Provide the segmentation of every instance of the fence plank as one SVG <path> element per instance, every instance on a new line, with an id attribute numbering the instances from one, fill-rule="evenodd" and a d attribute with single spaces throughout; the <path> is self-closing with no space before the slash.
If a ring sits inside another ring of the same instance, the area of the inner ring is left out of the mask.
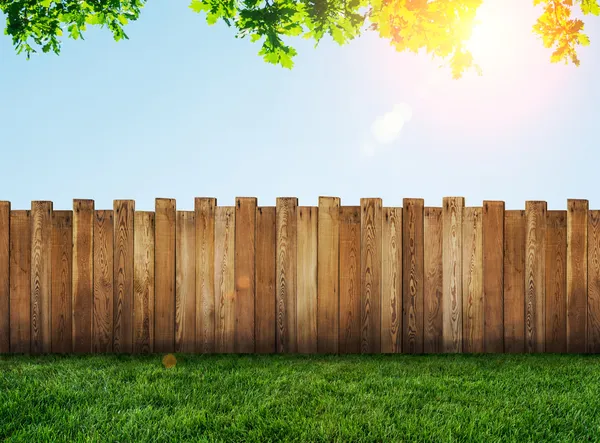
<path id="1" fill-rule="evenodd" d="M 339 319 L 339 353 L 360 353 L 360 337 L 361 289 L 360 244 L 361 238 L 360 215 L 360 206 L 342 206 L 340 210 L 340 255 L 339 272 L 340 284 Z"/>
<path id="2" fill-rule="evenodd" d="M 93 235 L 94 201 L 90 200 L 74 199 L 73 204 L 73 270 L 72 274 L 73 284 L 73 321 L 72 325 L 73 331 L 73 353 L 91 353 L 92 347 L 93 265 Z"/>
<path id="3" fill-rule="evenodd" d="M 206 353 L 215 353 L 215 234 L 215 214 L 217 202 L 215 198 L 195 198 L 196 240 L 196 336 L 195 340 L 197 352 Z"/>
<path id="4" fill-rule="evenodd" d="M 361 353 L 381 353 L 381 308 L 382 246 L 382 200 L 378 198 L 361 198 L 361 319 Z"/>
<path id="5" fill-rule="evenodd" d="M 215 327 L 216 345 L 216 353 L 235 353 L 235 301 L 234 259 L 235 217 L 235 207 L 222 207 L 215 208 L 215 274 L 214 278 L 215 284 L 215 303 L 216 323 Z"/>
<path id="6" fill-rule="evenodd" d="M 255 247 L 257 198 L 252 197 L 236 198 L 235 233 L 235 303 L 235 353 L 254 353 L 255 349 L 254 324 L 255 314 Z"/>
<path id="7" fill-rule="evenodd" d="M 382 281 L 381 320 L 381 353 L 400 353 L 402 348 L 402 221 L 402 208 L 391 208 L 385 207 L 383 211 L 382 244 Z"/>
<path id="8" fill-rule="evenodd" d="M 52 258 L 51 321 L 51 352 L 56 353 L 71 353 L 73 349 L 72 336 L 72 289 L 73 215 L 73 211 L 53 211 L 52 218 L 53 219 L 51 249 Z"/>
<path id="9" fill-rule="evenodd" d="M 545 326 L 545 352 L 566 352 L 566 232 L 566 211 L 553 211 L 547 210 L 545 278 L 546 291 Z"/>
<path id="10" fill-rule="evenodd" d="M 156 301 L 155 296 L 155 245 L 155 213 L 148 211 L 135 211 L 134 216 L 134 286 L 133 309 L 133 353 L 147 353 L 158 352 L 157 347 L 155 324 L 156 318 L 155 305 Z M 168 266 L 164 261 L 160 265 Z M 160 263 L 156 263 L 157 268 Z"/>
<path id="11" fill-rule="evenodd" d="M 402 242 L 403 248 L 403 268 L 402 272 L 403 278 L 403 341 L 402 352 L 407 353 L 422 353 L 424 349 L 424 278 L 424 199 L 403 198 L 403 238 Z"/>
<path id="12" fill-rule="evenodd" d="M 443 278 L 442 245 L 443 241 L 443 231 L 442 208 L 434 207 L 424 207 L 424 278 L 423 282 L 424 326 L 424 353 L 441 353 L 443 349 L 443 308 L 442 304 Z"/>
<path id="13" fill-rule="evenodd" d="M 276 306 L 276 291 L 275 287 L 276 271 L 276 207 L 258 207 L 256 217 L 256 296 L 255 327 L 256 353 L 276 353 L 276 322 L 275 318 Z"/>
<path id="14" fill-rule="evenodd" d="M 298 238 L 297 255 L 297 336 L 299 353 L 316 353 L 318 348 L 317 343 L 317 244 L 318 234 L 317 230 L 318 214 L 318 207 L 312 207 L 298 206 L 297 233 Z M 331 336 L 332 330 L 321 330 L 325 340 Z M 333 294 L 325 293 L 324 299 Z"/>
<path id="15" fill-rule="evenodd" d="M 277 315 L 277 327 L 276 331 L 277 353 L 297 353 L 296 318 L 296 271 L 297 249 L 297 197 L 277 197 L 276 202 L 276 221 L 277 231 L 276 236 L 277 247 L 276 252 L 277 256 L 276 265 Z"/>
<path id="16" fill-rule="evenodd" d="M 483 201 L 483 210 L 482 226 L 483 238 L 483 258 L 484 320 L 484 347 L 486 353 L 502 353 L 504 349 L 503 306 L 503 273 L 504 216 L 505 210 L 505 205 L 503 201 Z"/>
<path id="17" fill-rule="evenodd" d="M 483 286 L 483 226 L 482 219 L 484 210 L 480 207 L 465 207 L 463 211 L 462 240 L 463 244 L 462 251 L 462 283 L 463 293 L 462 305 L 463 309 L 462 352 L 469 353 L 482 353 L 484 349 L 484 309 Z"/>
<path id="18" fill-rule="evenodd" d="M 587 324 L 587 269 L 588 265 L 587 258 L 588 226 L 588 200 L 581 200 L 569 199 L 567 203 L 567 330 L 567 352 L 581 353 L 586 352 Z"/>
<path id="19" fill-rule="evenodd" d="M 462 221 L 464 202 L 464 197 L 444 197 L 443 202 L 443 317 L 443 330 L 444 352 L 462 352 L 462 264 L 461 260 L 462 242 Z"/>
<path id="20" fill-rule="evenodd" d="M 154 315 L 155 326 L 154 331 L 154 352 L 163 353 L 174 352 L 175 348 L 175 273 L 176 219 L 176 199 L 158 198 L 155 201 L 155 228 L 154 235 L 155 249 L 154 253 L 155 261 L 155 295 L 156 309 Z"/>
<path id="21" fill-rule="evenodd" d="M 10 231 L 10 202 L 6 201 L 0 201 L 0 354 L 9 353 L 10 349 L 10 279 L 10 239 L 9 235 Z"/>
<path id="22" fill-rule="evenodd" d="M 113 216 L 113 210 L 96 210 L 93 231 L 93 320 L 92 343 L 93 351 L 97 353 L 109 353 L 113 351 L 113 270 L 114 248 L 113 237 L 114 233 Z"/>
<path id="23" fill-rule="evenodd" d="M 12 353 L 29 353 L 31 349 L 31 231 L 31 210 L 12 210 L 10 214 L 10 349 Z"/>
<path id="24" fill-rule="evenodd" d="M 339 253 L 340 223 L 339 219 L 340 209 L 340 199 L 336 197 L 321 197 L 319 198 L 318 221 L 318 271 L 317 275 L 318 281 L 318 290 L 317 307 L 318 325 L 317 329 L 318 337 L 318 353 L 337 353 L 339 349 Z"/>
<path id="25" fill-rule="evenodd" d="M 195 239 L 195 211 L 177 211 L 176 216 L 176 284 L 175 325 L 175 352 L 193 353 L 195 349 L 195 330 L 196 324 L 195 320 L 196 310 L 195 255 L 196 244 Z"/>
<path id="26" fill-rule="evenodd" d="M 525 349 L 525 247 L 526 218 L 524 210 L 505 210 L 504 230 L 505 234 L 504 241 L 504 262 L 503 266 L 504 284 L 504 351 L 508 353 L 523 353 Z"/>
<path id="27" fill-rule="evenodd" d="M 133 349 L 133 300 L 134 268 L 134 220 L 135 202 L 131 200 L 115 200 L 113 204 L 114 222 L 114 241 L 113 276 L 114 280 L 113 311 L 113 352 L 118 353 L 131 353 Z"/>
<path id="28" fill-rule="evenodd" d="M 51 286 L 51 243 L 52 221 L 52 202 L 46 201 L 31 201 L 31 208 L 31 327 L 31 354 L 47 353 L 51 352 L 51 312 L 50 308 Z"/>
<path id="29" fill-rule="evenodd" d="M 590 210 L 588 221 L 588 286 L 587 290 L 588 304 L 588 335 L 587 348 L 588 352 L 595 353 L 600 352 L 600 210 Z"/>

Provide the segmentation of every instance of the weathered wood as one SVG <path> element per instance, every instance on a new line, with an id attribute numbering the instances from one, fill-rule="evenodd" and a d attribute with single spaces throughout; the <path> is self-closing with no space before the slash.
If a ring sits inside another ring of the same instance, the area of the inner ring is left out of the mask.
<path id="1" fill-rule="evenodd" d="M 10 214 L 10 352 L 15 353 L 29 353 L 31 349 L 31 231 L 31 210 L 12 210 Z"/>
<path id="2" fill-rule="evenodd" d="M 196 334 L 195 342 L 196 346 L 196 352 L 205 353 L 215 353 L 215 232 L 215 214 L 217 202 L 215 198 L 195 198 L 196 242 Z"/>
<path id="3" fill-rule="evenodd" d="M 235 353 L 235 302 L 234 256 L 235 222 L 235 207 L 224 206 L 215 208 L 215 263 L 214 267 L 215 273 L 214 277 L 215 287 L 215 314 L 216 322 L 215 327 L 216 353 Z"/>
<path id="4" fill-rule="evenodd" d="M 195 211 L 177 211 L 176 218 L 176 296 L 175 313 L 175 352 L 190 353 L 195 352 L 196 302 L 195 265 L 195 252 L 196 248 L 195 235 Z"/>
<path id="5" fill-rule="evenodd" d="M 72 282 L 73 222 L 73 211 L 52 211 L 52 238 L 51 245 L 52 262 L 51 267 L 52 271 L 51 305 L 51 353 L 71 353 L 73 349 L 72 338 Z"/>
<path id="6" fill-rule="evenodd" d="M 276 313 L 277 325 L 276 333 L 277 353 L 297 353 L 296 316 L 296 306 L 297 296 L 296 287 L 297 231 L 296 221 L 298 200 L 294 197 L 277 197 L 276 202 L 276 275 L 277 307 Z"/>
<path id="7" fill-rule="evenodd" d="M 275 337 L 276 331 L 276 291 L 275 287 L 276 273 L 276 207 L 258 207 L 256 215 L 256 290 L 255 327 L 256 353 L 276 353 L 276 341 Z"/>
<path id="8" fill-rule="evenodd" d="M 588 314 L 587 325 L 588 329 L 587 342 L 587 351 L 591 353 L 600 353 L 600 210 L 590 210 L 588 220 L 588 286 L 587 290 L 588 308 Z M 566 312 L 565 314 L 565 335 L 566 333 Z M 566 301 L 564 307 L 566 311 Z"/>
<path id="9" fill-rule="evenodd" d="M 73 334 L 73 353 L 92 353 L 93 283 L 93 238 L 94 216 L 94 201 L 77 199 L 73 201 L 73 269 L 72 273 L 73 303 L 73 318 L 72 322 Z"/>
<path id="10" fill-rule="evenodd" d="M 95 215 L 93 233 L 93 316 L 92 347 L 94 353 L 111 353 L 113 349 L 113 296 L 114 292 L 113 279 L 114 241 L 113 210 L 96 210 Z"/>
<path id="11" fill-rule="evenodd" d="M 463 211 L 462 240 L 463 244 L 462 251 L 462 286 L 463 290 L 462 307 L 463 328 L 462 333 L 462 352 L 469 353 L 482 353 L 484 349 L 484 325 L 483 260 L 483 242 L 482 223 L 483 211 L 481 207 L 465 207 Z"/>
<path id="12" fill-rule="evenodd" d="M 503 306 L 504 285 L 503 280 L 503 266 L 504 220 L 505 206 L 503 201 L 483 201 L 482 231 L 483 235 L 483 271 L 484 331 L 484 351 L 490 353 L 502 353 L 504 349 Z"/>
<path id="13" fill-rule="evenodd" d="M 424 353 L 441 353 L 443 349 L 443 309 L 442 305 L 443 277 L 442 247 L 443 239 L 443 231 L 442 208 L 434 207 L 424 207 L 424 279 L 423 283 L 424 325 Z"/>
<path id="14" fill-rule="evenodd" d="M 339 272 L 340 284 L 339 319 L 339 353 L 360 353 L 361 289 L 360 245 L 361 237 L 360 214 L 360 206 L 342 206 L 340 210 L 340 257 Z"/>
<path id="15" fill-rule="evenodd" d="M 340 199 L 336 197 L 321 197 L 319 198 L 318 221 L 318 271 L 317 275 L 318 283 L 317 313 L 318 321 L 317 331 L 318 335 L 318 353 L 337 353 L 339 349 L 339 266 L 340 214 Z"/>
<path id="16" fill-rule="evenodd" d="M 381 353 L 400 353 L 402 348 L 402 208 L 387 208 L 383 208 L 382 229 L 382 288 L 381 311 Z"/>
<path id="17" fill-rule="evenodd" d="M 134 285 L 133 308 L 133 353 L 147 353 L 158 352 L 155 327 L 156 318 L 155 307 L 156 302 L 155 293 L 155 279 L 156 275 L 155 266 L 159 267 L 159 263 L 155 262 L 155 221 L 155 213 L 148 211 L 134 211 Z M 168 304 L 164 307 L 159 305 L 158 311 L 169 308 Z M 167 265 L 163 261 L 161 265 Z"/>
<path id="18" fill-rule="evenodd" d="M 418 199 L 404 198 L 403 203 L 403 214 L 402 218 L 403 234 L 402 244 L 403 248 L 402 260 L 403 292 L 403 339 L 402 352 L 407 353 L 422 353 L 424 349 L 424 221 L 424 199 Z"/>
<path id="19" fill-rule="evenodd" d="M 235 303 L 235 353 L 254 353 L 255 349 L 254 323 L 255 315 L 255 252 L 256 218 L 257 199 L 252 197 L 236 198 L 235 215 Z"/>
<path id="20" fill-rule="evenodd" d="M 381 353 L 381 293 L 382 287 L 381 283 L 382 275 L 382 200 L 378 198 L 361 198 L 361 320 L 361 353 Z"/>
<path id="21" fill-rule="evenodd" d="M 462 352 L 462 277 L 462 263 L 461 259 L 462 243 L 462 221 L 464 202 L 464 197 L 444 197 L 443 202 L 443 334 L 443 352 Z"/>
<path id="22" fill-rule="evenodd" d="M 10 202 L 6 201 L 0 201 L 0 354 L 9 353 L 10 347 L 10 279 L 10 239 L 9 235 L 10 231 Z"/>
<path id="23" fill-rule="evenodd" d="M 113 273 L 114 283 L 113 306 L 113 352 L 118 353 L 131 353 L 133 349 L 133 313 L 134 257 L 134 220 L 135 202 L 131 200 L 115 200 L 113 204 L 114 226 L 114 240 Z"/>
<path id="24" fill-rule="evenodd" d="M 299 353 L 316 353 L 318 348 L 317 329 L 317 242 L 318 234 L 317 230 L 318 214 L 318 207 L 298 206 L 297 211 L 297 302 L 297 336 Z M 332 334 L 332 330 L 320 330 L 324 335 L 323 340 L 327 340 Z M 325 292 L 321 298 L 333 297 L 335 294 Z"/>
<path id="25" fill-rule="evenodd" d="M 526 218 L 524 210 L 506 210 L 504 224 L 504 257 L 503 261 L 504 289 L 504 351 L 508 353 L 523 353 L 525 349 L 525 247 Z"/>
<path id="26" fill-rule="evenodd" d="M 547 210 L 545 278 L 546 291 L 545 348 L 545 352 L 566 352 L 566 232 L 566 211 L 553 211 Z"/>
<path id="27" fill-rule="evenodd" d="M 586 352 L 587 327 L 587 289 L 588 263 L 587 259 L 588 233 L 588 200 L 581 200 L 569 199 L 567 203 L 567 326 L 567 352 L 576 353 Z"/>
<path id="28" fill-rule="evenodd" d="M 165 353 L 174 352 L 175 348 L 175 285 L 176 231 L 176 199 L 158 198 L 155 201 L 155 228 L 154 235 L 155 249 L 154 253 L 155 265 L 155 300 L 157 308 L 154 315 L 154 350 L 159 353 Z"/>

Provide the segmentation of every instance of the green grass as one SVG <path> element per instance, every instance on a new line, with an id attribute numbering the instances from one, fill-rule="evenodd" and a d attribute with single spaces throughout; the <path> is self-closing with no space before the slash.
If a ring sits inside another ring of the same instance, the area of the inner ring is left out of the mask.
<path id="1" fill-rule="evenodd" d="M 600 356 L 568 355 L 551 355 L 321 356 L 198 356 L 179 355 L 176 368 L 164 369 L 160 356 L 112 356 L 45 356 L 41 357 L 0 356 L 0 440 L 33 442 L 56 441 L 268 441 L 436 441 L 516 442 L 539 441 L 600 441 Z"/>

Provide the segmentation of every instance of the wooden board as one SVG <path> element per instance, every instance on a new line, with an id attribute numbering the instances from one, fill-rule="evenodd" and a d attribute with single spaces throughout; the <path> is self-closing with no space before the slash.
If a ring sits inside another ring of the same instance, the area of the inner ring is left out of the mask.
<path id="1" fill-rule="evenodd" d="M 113 216 L 113 210 L 95 210 L 93 234 L 93 282 L 93 310 L 92 343 L 93 353 L 111 353 L 113 349 L 113 294 L 114 290 L 113 281 L 113 262 L 114 246 L 113 237 L 114 233 Z"/>
<path id="2" fill-rule="evenodd" d="M 402 348 L 402 208 L 387 208 L 383 208 L 382 227 L 382 287 L 381 310 L 381 353 L 400 353 Z"/>
<path id="3" fill-rule="evenodd" d="M 156 316 L 155 279 L 156 275 L 155 266 L 155 213 L 148 211 L 135 211 L 134 216 L 134 286 L 133 309 L 133 353 L 148 353 L 157 352 L 157 346 L 155 326 Z M 156 267 L 160 266 L 156 262 Z"/>
<path id="4" fill-rule="evenodd" d="M 31 281 L 30 277 L 31 271 L 31 212 L 27 210 L 12 210 L 10 214 L 10 352 L 15 353 L 29 353 L 31 338 Z"/>
<path id="5" fill-rule="evenodd" d="M 215 273 L 214 279 L 215 285 L 215 321 L 216 353 L 235 353 L 235 291 L 234 268 L 235 207 L 222 206 L 215 209 L 215 263 L 214 267 Z"/>
<path id="6" fill-rule="evenodd" d="M 340 228 L 340 199 L 336 197 L 321 197 L 319 199 L 318 222 L 318 271 L 317 275 L 318 283 L 317 315 L 318 319 L 317 331 L 318 335 L 318 353 L 337 353 L 339 349 L 339 254 Z"/>
<path id="7" fill-rule="evenodd" d="M 462 317 L 463 321 L 462 338 L 462 353 L 482 353 L 484 349 L 484 309 L 483 286 L 483 240 L 482 225 L 483 209 L 479 207 L 464 207 L 463 212 L 462 237 L 463 241 L 462 254 Z"/>
<path id="8" fill-rule="evenodd" d="M 195 319 L 196 311 L 195 256 L 196 245 L 195 240 L 195 211 L 177 211 L 176 218 L 176 272 L 175 335 L 175 351 L 182 353 L 195 353 L 195 331 L 196 323 Z"/>
<path id="9" fill-rule="evenodd" d="M 93 283 L 93 238 L 94 216 L 94 200 L 73 200 L 73 269 L 72 273 L 73 285 L 73 353 L 92 353 Z"/>
<path id="10" fill-rule="evenodd" d="M 9 236 L 10 228 L 10 202 L 6 201 L 0 201 L 0 354 L 9 353 L 10 347 L 10 279 L 10 240 Z"/>
<path id="11" fill-rule="evenodd" d="M 546 289 L 545 348 L 546 352 L 562 353 L 567 351 L 566 340 L 566 222 L 566 211 L 547 211 L 545 278 Z"/>
<path id="12" fill-rule="evenodd" d="M 254 353 L 255 349 L 254 324 L 255 314 L 255 248 L 257 199 L 253 197 L 236 198 L 235 215 L 235 301 L 235 353 Z"/>
<path id="13" fill-rule="evenodd" d="M 402 258 L 403 294 L 403 339 L 402 352 L 407 353 L 422 353 L 424 349 L 424 253 L 424 199 L 404 198 L 403 203 L 403 214 L 402 218 L 403 234 L 402 244 L 403 248 Z"/>
<path id="14" fill-rule="evenodd" d="M 276 335 L 277 353 L 297 353 L 296 325 L 296 293 L 297 225 L 296 221 L 297 213 L 297 197 L 277 197 L 276 202 L 276 279 L 277 306 L 276 314 L 277 324 Z"/>
<path id="15" fill-rule="evenodd" d="M 51 309 L 50 305 L 51 291 L 51 245 L 52 223 L 52 201 L 32 201 L 31 206 L 31 354 L 47 353 L 51 352 Z"/>
<path id="16" fill-rule="evenodd" d="M 540 201 L 526 201 L 526 245 L 525 268 L 525 283 L 526 287 L 525 298 L 525 352 L 544 352 L 545 331 L 544 326 L 545 314 L 544 309 L 545 303 L 545 259 L 546 219 L 547 203 Z"/>
<path id="17" fill-rule="evenodd" d="M 73 349 L 72 336 L 72 289 L 73 215 L 73 211 L 53 211 L 52 217 L 53 219 L 51 247 L 52 260 L 51 319 L 51 352 L 56 353 L 71 353 Z"/>
<path id="18" fill-rule="evenodd" d="M 133 295 L 134 273 L 134 220 L 135 202 L 131 200 L 115 200 L 113 204 L 114 226 L 114 236 L 113 277 L 114 281 L 113 308 L 113 352 L 118 353 L 131 353 L 133 349 Z"/>
<path id="19" fill-rule="evenodd" d="M 504 220 L 505 206 L 503 201 L 484 201 L 482 225 L 483 237 L 483 270 L 484 316 L 485 320 L 484 333 L 484 347 L 486 353 L 504 353 L 503 302 L 503 255 L 504 233 Z"/>
<path id="20" fill-rule="evenodd" d="M 297 211 L 298 216 L 297 221 L 297 336 L 299 353 L 317 353 L 317 236 L 318 208 L 312 207 L 298 206 Z M 330 328 L 326 329 L 321 323 L 324 342 L 328 344 L 333 332 Z M 331 298 L 334 294 L 325 292 L 323 298 Z"/>
<path id="21" fill-rule="evenodd" d="M 381 283 L 382 271 L 382 200 L 378 198 L 361 198 L 361 320 L 361 353 L 381 353 L 381 295 L 382 287 Z"/>
<path id="22" fill-rule="evenodd" d="M 588 265 L 587 258 L 588 226 L 588 201 L 569 199 L 567 203 L 567 327 L 567 352 L 576 353 L 586 352 L 587 325 L 587 269 Z"/>
<path id="23" fill-rule="evenodd" d="M 588 290 L 587 294 L 588 304 L 588 320 L 587 351 L 591 353 L 600 353 L 600 210 L 590 210 L 588 220 Z"/>
<path id="24" fill-rule="evenodd" d="M 462 352 L 462 269 L 461 262 L 462 240 L 462 221 L 464 202 L 464 197 L 443 197 L 443 340 L 444 344 L 443 351 L 453 353 Z"/>
<path id="25" fill-rule="evenodd" d="M 340 258 L 339 271 L 340 289 L 339 312 L 339 354 L 360 353 L 361 290 L 360 246 L 361 237 L 360 216 L 360 206 L 341 206 L 340 211 Z"/>
<path id="26" fill-rule="evenodd" d="M 196 336 L 195 340 L 196 352 L 205 353 L 215 353 L 215 234 L 215 220 L 216 198 L 195 198 L 196 240 Z"/>
<path id="27" fill-rule="evenodd" d="M 155 305 L 156 309 L 154 315 L 155 326 L 154 333 L 154 350 L 158 353 L 169 353 L 175 351 L 175 286 L 176 206 L 175 199 L 157 198 L 155 202 L 155 226 L 154 235 L 155 249 L 154 253 L 155 263 Z"/>
<path id="28" fill-rule="evenodd" d="M 424 353 L 441 353 L 443 349 L 443 308 L 442 303 L 443 281 L 443 268 L 442 255 L 443 231 L 442 208 L 434 207 L 424 207 L 424 274 L 423 287 L 424 321 Z"/>
<path id="29" fill-rule="evenodd" d="M 506 210 L 504 224 L 504 262 L 503 266 L 504 284 L 504 351 L 508 353 L 523 353 L 525 349 L 525 245 L 526 219 L 524 210 Z"/>
<path id="30" fill-rule="evenodd" d="M 276 291 L 275 287 L 276 271 L 276 207 L 258 207 L 256 215 L 256 293 L 255 318 L 256 353 L 276 353 L 276 321 L 275 317 L 276 309 Z"/>

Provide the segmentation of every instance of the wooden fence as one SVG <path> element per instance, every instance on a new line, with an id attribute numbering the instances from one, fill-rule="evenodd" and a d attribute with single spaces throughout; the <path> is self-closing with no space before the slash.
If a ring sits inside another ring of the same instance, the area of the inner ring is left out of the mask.
<path id="1" fill-rule="evenodd" d="M 564 352 L 600 352 L 600 210 L 588 210 L 588 200 L 567 200 L 567 210 L 547 210 L 546 201 L 526 201 L 525 210 L 506 210 L 502 201 L 484 201 L 482 207 L 465 207 L 463 197 L 444 197 L 442 207 L 425 207 L 422 199 L 403 199 L 403 207 L 383 207 L 381 198 L 362 198 L 360 206 L 340 206 L 340 198 L 320 196 L 318 207 L 298 206 L 297 198 L 278 198 L 275 207 L 258 207 L 256 198 L 237 198 L 235 206 L 217 206 L 215 198 L 195 198 L 195 211 L 177 211 L 174 199 L 156 199 L 155 212 L 137 211 L 133 200 L 114 200 L 113 210 L 96 210 L 92 200 L 74 200 L 73 210 L 54 210 L 50 201 L 33 201 L 30 210 L 11 210 L 10 202 L 0 202 L 0 353 L 167 353 L 317 353 Z"/>

